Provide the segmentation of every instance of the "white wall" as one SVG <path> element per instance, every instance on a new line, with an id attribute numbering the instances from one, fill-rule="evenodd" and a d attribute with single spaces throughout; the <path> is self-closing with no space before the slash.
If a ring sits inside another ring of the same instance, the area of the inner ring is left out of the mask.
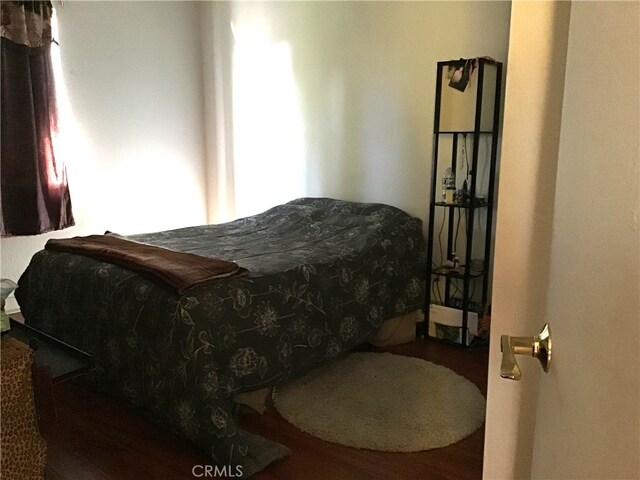
<path id="1" fill-rule="evenodd" d="M 195 2 L 72 2 L 57 7 L 60 49 L 65 85 L 60 84 L 61 139 L 58 155 L 66 161 L 76 226 L 63 231 L 30 237 L 5 238 L 1 240 L 1 276 L 17 280 L 32 256 L 49 238 L 102 233 L 107 229 L 123 233 L 154 231 L 189 225 L 206 223 L 206 200 L 200 39 L 198 25 L 199 5 Z"/>
<path id="2" fill-rule="evenodd" d="M 236 210 L 227 212 L 230 218 L 271 207 L 276 200 L 287 200 L 297 195 L 328 196 L 359 201 L 376 201 L 395 205 L 423 218 L 427 219 L 435 88 L 436 61 L 487 55 L 506 62 L 508 38 L 510 2 L 241 2 L 216 15 L 226 14 L 229 21 L 220 23 L 229 30 L 236 47 L 233 86 L 246 94 L 234 98 L 235 194 Z M 241 108 L 247 96 L 251 96 L 247 110 Z"/>

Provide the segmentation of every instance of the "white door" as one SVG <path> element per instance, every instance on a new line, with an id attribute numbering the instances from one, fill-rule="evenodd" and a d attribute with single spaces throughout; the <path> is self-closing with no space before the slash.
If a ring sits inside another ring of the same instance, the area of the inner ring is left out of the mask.
<path id="1" fill-rule="evenodd" d="M 484 479 L 507 478 L 606 478 L 619 479 L 640 478 L 640 235 L 638 229 L 640 202 L 640 71 L 640 3 L 636 2 L 513 2 L 507 75 L 497 229 L 484 469 Z M 536 335 L 546 321 L 551 325 L 554 352 L 550 371 L 545 375 L 534 358 L 517 356 L 523 374 L 521 382 L 500 379 L 500 335 Z"/>

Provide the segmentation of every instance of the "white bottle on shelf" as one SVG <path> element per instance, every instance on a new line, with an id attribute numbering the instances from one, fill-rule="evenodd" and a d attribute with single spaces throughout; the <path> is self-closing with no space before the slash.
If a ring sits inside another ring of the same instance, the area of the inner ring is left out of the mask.
<path id="1" fill-rule="evenodd" d="M 454 203 L 455 185 L 455 175 L 450 167 L 445 170 L 442 181 L 443 187 L 443 199 L 445 203 L 450 204 Z"/>

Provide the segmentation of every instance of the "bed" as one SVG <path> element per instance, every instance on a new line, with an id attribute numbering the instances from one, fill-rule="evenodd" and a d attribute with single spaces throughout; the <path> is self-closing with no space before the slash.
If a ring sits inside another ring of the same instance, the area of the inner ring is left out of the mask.
<path id="1" fill-rule="evenodd" d="M 301 198 L 273 208 L 263 213 L 223 224 L 192 227 L 127 237 L 133 240 L 183 252 L 235 261 L 247 273 L 198 287 L 180 295 L 138 273 L 82 255 L 44 250 L 36 253 L 18 283 L 16 296 L 27 323 L 95 356 L 95 366 L 89 378 L 93 386 L 152 412 L 153 418 L 192 441 L 219 466 L 235 466 L 247 477 L 288 452 L 285 447 L 237 428 L 236 395 L 276 385 L 330 360 L 373 337 L 385 320 L 420 309 L 424 301 L 425 247 L 421 221 L 392 206 L 380 204 L 364 204 L 326 198 Z"/>

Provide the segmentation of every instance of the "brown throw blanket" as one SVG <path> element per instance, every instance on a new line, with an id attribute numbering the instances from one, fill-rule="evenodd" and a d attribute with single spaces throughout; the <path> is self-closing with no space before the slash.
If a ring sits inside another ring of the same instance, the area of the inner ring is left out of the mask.
<path id="1" fill-rule="evenodd" d="M 137 242 L 111 235 L 92 235 L 85 237 L 77 237 L 66 239 L 52 239 L 47 242 L 46 249 L 84 255 L 106 262 L 115 264 L 150 277 L 153 281 L 159 281 L 175 290 L 179 294 L 183 294 L 190 289 L 220 279 L 242 274 L 246 270 L 238 266 L 235 262 L 201 256 L 193 254 L 180 252 Z"/>

